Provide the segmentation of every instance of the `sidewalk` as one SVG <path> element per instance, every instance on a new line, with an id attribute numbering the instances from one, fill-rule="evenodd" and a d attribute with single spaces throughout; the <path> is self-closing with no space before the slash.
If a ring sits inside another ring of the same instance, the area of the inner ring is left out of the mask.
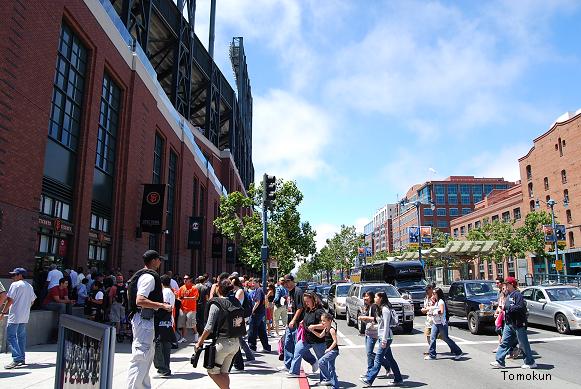
<path id="1" fill-rule="evenodd" d="M 23 389 L 27 388 L 44 389 L 54 388 L 54 384 L 56 352 L 56 344 L 30 347 L 26 354 L 27 366 L 4 371 L 3 366 L 12 361 L 10 353 L 0 354 L 0 380 L 3 388 Z M 299 389 L 301 380 L 294 378 L 287 378 L 284 373 L 278 372 L 276 368 L 282 364 L 278 359 L 278 355 L 274 351 L 269 354 L 255 353 L 257 359 L 253 362 L 247 363 L 243 372 L 237 372 L 233 369 L 230 375 L 231 383 L 231 388 L 242 389 L 246 388 L 285 389 Z M 201 368 L 201 362 L 195 370 L 190 363 L 190 358 L 193 351 L 193 344 L 185 346 L 181 345 L 179 350 L 173 350 L 171 357 L 171 368 L 173 376 L 166 379 L 155 379 L 156 369 L 152 366 L 150 373 L 153 388 L 174 389 L 182 389 L 195 383 L 196 388 L 216 389 L 217 387 L 207 374 L 205 369 Z M 116 343 L 116 352 L 114 365 L 113 388 L 122 389 L 127 387 L 127 371 L 131 354 L 131 348 L 129 343 Z M 278 338 L 269 338 L 272 349 L 276 351 Z"/>

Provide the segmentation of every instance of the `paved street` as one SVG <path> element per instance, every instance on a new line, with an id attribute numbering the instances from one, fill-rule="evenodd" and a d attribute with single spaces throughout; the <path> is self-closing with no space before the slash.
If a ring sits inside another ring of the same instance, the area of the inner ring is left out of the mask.
<path id="1" fill-rule="evenodd" d="M 491 368 L 488 363 L 494 360 L 494 355 L 491 351 L 496 347 L 497 339 L 491 328 L 485 335 L 472 335 L 460 320 L 452 320 L 450 335 L 467 354 L 461 361 L 453 361 L 448 346 L 439 340 L 438 347 L 438 359 L 433 361 L 425 361 L 422 354 L 427 348 L 422 331 L 424 317 L 415 317 L 414 334 L 396 334 L 392 352 L 398 363 L 405 381 L 404 387 L 454 388 L 467 386 L 471 389 L 484 388 L 506 388 L 508 384 L 512 388 L 581 388 L 581 375 L 579 371 L 581 364 L 581 335 L 561 335 L 554 330 L 547 328 L 534 327 L 529 329 L 529 337 L 539 368 L 534 371 L 536 375 L 551 374 L 547 381 L 516 381 L 516 373 L 533 373 L 519 368 L 523 362 L 521 358 L 515 361 L 507 360 L 506 373 Z M 347 327 L 345 320 L 338 320 L 340 336 L 340 355 L 337 361 L 337 369 L 342 386 L 346 388 L 361 387 L 358 376 L 364 372 L 366 366 L 364 339 L 355 328 Z M 377 378 L 373 387 L 385 387 L 388 380 L 384 378 Z M 514 374 L 515 380 L 511 381 L 509 374 Z M 313 374 L 311 383 L 315 382 Z"/>

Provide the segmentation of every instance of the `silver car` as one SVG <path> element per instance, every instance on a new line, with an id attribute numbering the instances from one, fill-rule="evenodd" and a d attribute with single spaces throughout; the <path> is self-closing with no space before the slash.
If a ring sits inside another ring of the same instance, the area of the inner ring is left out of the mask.
<path id="1" fill-rule="evenodd" d="M 526 288 L 522 290 L 523 296 L 527 303 L 528 313 L 528 322 L 555 327 L 560 334 L 567 334 L 575 330 L 581 330 L 581 289 L 577 287 L 564 285 L 557 286 L 535 286 Z"/>
<path id="2" fill-rule="evenodd" d="M 346 309 L 346 299 L 351 283 L 336 283 L 331 285 L 328 294 L 328 300 L 329 312 L 336 318 L 345 317 Z"/>

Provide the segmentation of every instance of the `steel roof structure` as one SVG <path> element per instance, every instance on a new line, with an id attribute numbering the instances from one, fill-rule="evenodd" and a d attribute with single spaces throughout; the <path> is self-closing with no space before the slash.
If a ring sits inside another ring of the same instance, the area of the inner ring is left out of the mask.
<path id="1" fill-rule="evenodd" d="M 433 248 L 422 250 L 422 259 L 434 259 L 442 257 L 463 259 L 471 257 L 477 257 L 491 254 L 498 244 L 498 241 L 494 240 L 487 241 L 452 241 L 442 248 Z M 395 256 L 392 260 L 417 260 L 419 256 L 419 252 L 416 251 L 412 252 L 406 252 L 399 256 Z"/>

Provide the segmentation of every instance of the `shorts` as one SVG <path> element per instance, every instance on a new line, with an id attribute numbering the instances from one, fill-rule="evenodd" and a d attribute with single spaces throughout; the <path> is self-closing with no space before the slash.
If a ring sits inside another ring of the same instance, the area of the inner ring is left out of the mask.
<path id="1" fill-rule="evenodd" d="M 239 339 L 237 338 L 219 338 L 216 344 L 215 367 L 211 369 L 207 369 L 208 374 L 228 374 L 233 359 L 236 354 L 239 350 L 240 346 Z"/>
<path id="2" fill-rule="evenodd" d="M 178 319 L 177 324 L 177 328 L 195 328 L 196 326 L 196 311 L 191 311 L 185 312 L 182 310 L 180 310 Z"/>
<path id="3" fill-rule="evenodd" d="M 109 321 L 113 323 L 120 323 L 125 316 L 125 309 L 121 303 L 114 302 L 111 306 L 110 309 L 109 317 Z"/>
<path id="4" fill-rule="evenodd" d="M 424 331 L 424 335 L 427 337 L 431 336 L 431 327 L 425 327 Z"/>

